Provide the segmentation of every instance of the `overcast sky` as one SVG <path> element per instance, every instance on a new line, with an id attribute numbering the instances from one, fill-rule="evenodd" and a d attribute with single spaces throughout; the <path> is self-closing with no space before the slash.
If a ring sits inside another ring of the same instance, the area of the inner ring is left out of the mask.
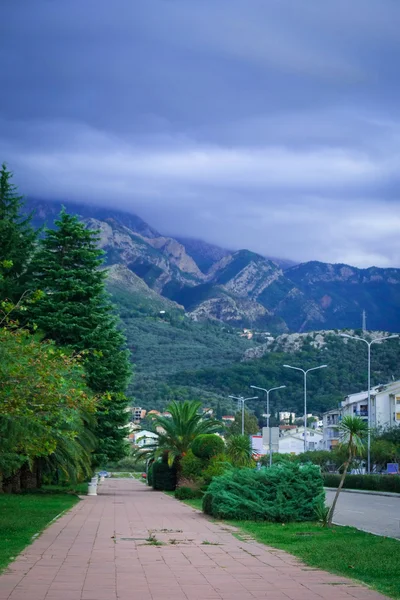
<path id="1" fill-rule="evenodd" d="M 394 0 L 15 0 L 2 3 L 0 25 L 0 160 L 8 163 L 22 192 L 33 197 L 96 202 L 137 213 L 163 233 L 198 237 L 232 249 L 248 248 L 261 253 L 299 261 L 318 260 L 365 266 L 400 266 L 400 1 Z"/>

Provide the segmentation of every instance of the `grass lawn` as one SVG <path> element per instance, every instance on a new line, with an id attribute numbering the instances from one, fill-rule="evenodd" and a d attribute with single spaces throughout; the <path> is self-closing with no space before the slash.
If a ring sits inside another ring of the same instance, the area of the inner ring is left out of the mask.
<path id="1" fill-rule="evenodd" d="M 4 494 L 0 495 L 0 573 L 10 561 L 14 558 L 28 545 L 33 541 L 31 537 L 41 532 L 57 515 L 70 508 L 80 500 L 76 495 L 64 493 L 40 493 L 13 495 Z"/>
<path id="2" fill-rule="evenodd" d="M 307 565 L 323 569 L 329 572 L 355 579 L 372 587 L 384 594 L 393 598 L 400 599 L 400 542 L 394 539 L 377 536 L 363 532 L 351 527 L 335 526 L 331 528 L 323 528 L 320 524 L 308 523 L 290 523 L 285 525 L 265 522 L 229 521 L 231 525 L 238 527 L 243 533 L 248 534 L 259 542 L 285 551 L 300 558 Z M 202 510 L 202 499 L 184 500 L 185 504 L 197 509 Z M 166 492 L 173 497 L 174 492 Z"/>
<path id="3" fill-rule="evenodd" d="M 329 529 L 316 524 L 305 523 L 281 524 L 249 522 L 228 522 L 235 525 L 258 541 L 270 546 L 282 549 L 302 559 L 306 564 L 323 569 L 330 572 L 356 579 L 369 585 L 382 593 L 395 598 L 400 598 L 400 542 L 394 539 L 377 536 L 363 532 L 351 527 L 335 526 Z"/>

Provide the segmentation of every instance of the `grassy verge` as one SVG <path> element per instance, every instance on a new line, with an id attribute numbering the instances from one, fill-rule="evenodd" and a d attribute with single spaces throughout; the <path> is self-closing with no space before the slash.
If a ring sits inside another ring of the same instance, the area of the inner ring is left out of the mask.
<path id="1" fill-rule="evenodd" d="M 78 502 L 78 497 L 72 494 L 60 493 L 33 493 L 17 495 L 0 495 L 0 573 L 10 561 L 14 558 L 28 545 L 33 541 L 32 537 L 40 532 L 58 515 Z"/>
<path id="2" fill-rule="evenodd" d="M 290 523 L 285 525 L 265 522 L 229 521 L 230 524 L 235 526 L 258 541 L 267 545 L 284 550 L 291 554 L 300 558 L 305 564 L 322 569 L 343 576 L 355 579 L 370 586 L 389 597 L 400 599 L 400 542 L 394 539 L 377 536 L 350 527 L 338 526 L 326 528 L 314 523 Z M 183 502 L 196 509 L 202 510 L 202 499 L 186 500 Z M 174 492 L 165 492 L 169 495 L 174 496 Z"/>
<path id="3" fill-rule="evenodd" d="M 305 563 L 311 566 L 320 568 L 336 574 L 356 579 L 393 598 L 400 598 L 400 542 L 394 539 L 381 537 L 366 533 L 350 527 L 338 526 L 331 528 L 324 528 L 317 524 L 307 523 L 280 524 L 268 523 L 244 522 L 230 522 L 260 542 L 286 551 L 300 558 Z"/>

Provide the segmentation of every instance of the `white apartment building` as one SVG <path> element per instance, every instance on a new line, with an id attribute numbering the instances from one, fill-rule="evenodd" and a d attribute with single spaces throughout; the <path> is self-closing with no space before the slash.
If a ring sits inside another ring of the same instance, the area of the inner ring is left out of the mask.
<path id="1" fill-rule="evenodd" d="M 371 428 L 386 429 L 396 426 L 400 426 L 400 380 L 383 385 L 379 385 L 371 388 Z M 345 416 L 357 416 L 368 422 L 368 391 L 363 391 L 348 395 L 342 402 L 340 408 L 334 409 L 326 412 L 323 416 L 323 448 L 326 450 L 332 450 L 339 442 L 339 428 L 341 419 Z"/>
<path id="2" fill-rule="evenodd" d="M 304 426 L 291 429 L 281 433 L 281 437 L 279 439 L 279 453 L 286 453 L 298 455 L 304 452 Z M 323 433 L 320 431 L 308 428 L 307 431 L 307 451 L 323 450 Z"/>
<path id="3" fill-rule="evenodd" d="M 330 450 L 334 449 L 338 445 L 339 441 L 339 428 L 341 417 L 341 409 L 337 408 L 324 413 L 323 418 L 323 450 Z"/>
<path id="4" fill-rule="evenodd" d="M 283 411 L 279 412 L 279 420 L 280 422 L 284 421 L 285 423 L 286 421 L 289 422 L 291 418 L 293 423 L 294 422 L 296 418 L 296 414 L 293 412 L 286 411 Z"/>
<path id="5" fill-rule="evenodd" d="M 371 388 L 371 427 L 386 429 L 400 424 L 400 380 L 384 385 L 379 385 Z M 342 403 L 342 408 L 341 412 L 342 416 L 349 415 L 358 416 L 368 422 L 368 391 L 364 391 L 347 396 Z"/>

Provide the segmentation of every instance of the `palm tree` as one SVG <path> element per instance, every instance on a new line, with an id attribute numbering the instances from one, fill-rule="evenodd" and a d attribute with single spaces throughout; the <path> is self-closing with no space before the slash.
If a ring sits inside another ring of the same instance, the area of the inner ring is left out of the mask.
<path id="1" fill-rule="evenodd" d="M 252 447 L 249 436 L 245 435 L 233 435 L 228 438 L 226 452 L 228 459 L 234 467 L 249 467 L 254 464 Z"/>
<path id="2" fill-rule="evenodd" d="M 339 428 L 340 442 L 340 446 L 346 449 L 347 457 L 343 465 L 343 473 L 332 504 L 329 513 L 327 526 L 331 526 L 336 505 L 350 464 L 355 457 L 361 454 L 364 448 L 364 440 L 365 436 L 368 431 L 368 426 L 366 422 L 359 417 L 345 416 L 342 420 Z"/>
<path id="3" fill-rule="evenodd" d="M 153 421 L 153 427 L 158 436 L 154 444 L 147 444 L 139 454 L 149 454 L 156 458 L 161 455 L 168 454 L 168 463 L 171 467 L 175 460 L 178 460 L 187 453 L 196 437 L 201 434 L 214 433 L 218 431 L 221 427 L 221 422 L 211 419 L 204 419 L 199 411 L 203 403 L 196 401 L 186 401 L 182 402 L 172 401 L 167 408 L 171 416 L 156 416 Z"/>

